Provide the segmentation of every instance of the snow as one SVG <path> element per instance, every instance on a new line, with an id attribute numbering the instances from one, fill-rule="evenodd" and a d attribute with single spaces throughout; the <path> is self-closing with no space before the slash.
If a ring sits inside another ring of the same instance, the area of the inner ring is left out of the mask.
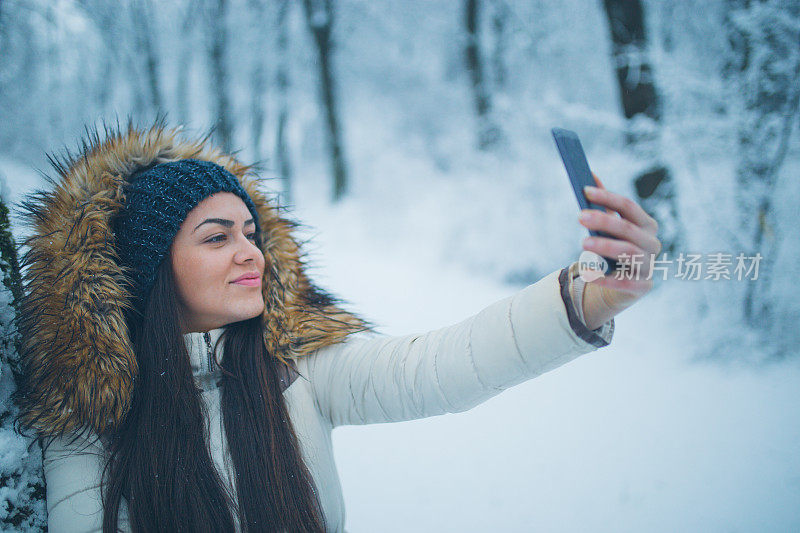
<path id="1" fill-rule="evenodd" d="M 26 195 L 46 186 L 44 181 L 36 171 L 20 163 L 9 157 L 0 156 L 0 194 L 9 210 L 9 216 L 17 243 L 22 242 L 27 232 L 23 227 L 19 205 Z"/>

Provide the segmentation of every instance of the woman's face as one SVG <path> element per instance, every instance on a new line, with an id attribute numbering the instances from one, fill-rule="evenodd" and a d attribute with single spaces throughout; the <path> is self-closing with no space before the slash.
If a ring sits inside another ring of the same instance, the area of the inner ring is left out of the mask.
<path id="1" fill-rule="evenodd" d="M 264 267 L 264 256 L 255 243 L 255 223 L 245 203 L 234 193 L 219 192 L 203 200 L 191 211 L 183 222 L 172 244 L 172 266 L 183 314 L 186 319 L 187 332 L 205 331 L 257 316 L 264 311 L 264 303 L 261 284 Z"/>

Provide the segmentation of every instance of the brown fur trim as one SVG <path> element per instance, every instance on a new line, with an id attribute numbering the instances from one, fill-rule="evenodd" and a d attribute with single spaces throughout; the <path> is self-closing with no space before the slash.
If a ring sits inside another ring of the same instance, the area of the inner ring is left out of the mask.
<path id="1" fill-rule="evenodd" d="M 41 435 L 54 436 L 88 428 L 101 435 L 115 428 L 129 408 L 138 367 L 123 315 L 131 302 L 126 277 L 117 262 L 111 223 L 124 202 L 122 185 L 136 170 L 149 164 L 191 158 L 213 161 L 237 176 L 255 203 L 260 219 L 264 257 L 265 338 L 269 353 L 284 362 L 307 355 L 324 346 L 343 341 L 348 334 L 371 329 L 370 323 L 339 307 L 340 301 L 314 285 L 305 274 L 302 253 L 291 231 L 300 224 L 284 218 L 259 187 L 259 181 L 250 167 L 210 146 L 206 138 L 190 141 L 179 138 L 179 128 L 167 129 L 160 119 L 146 131 L 128 124 L 127 131 L 106 129 L 102 140 L 97 129 L 89 132 L 78 155 L 67 154 L 63 160 L 50 156 L 58 176 L 50 181 L 53 189 L 32 194 L 21 205 L 33 235 L 24 243 L 30 248 L 22 258 L 26 291 L 20 314 L 22 373 L 17 397 L 22 411 L 21 422 Z"/>

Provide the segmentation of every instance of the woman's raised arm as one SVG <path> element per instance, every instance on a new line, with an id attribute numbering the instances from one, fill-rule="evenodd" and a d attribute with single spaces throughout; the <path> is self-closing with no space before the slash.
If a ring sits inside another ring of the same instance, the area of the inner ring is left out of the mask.
<path id="1" fill-rule="evenodd" d="M 311 382 L 320 411 L 334 426 L 402 421 L 467 410 L 514 385 L 542 374 L 609 343 L 613 334 L 614 320 L 610 320 L 593 332 L 578 322 L 569 293 L 571 268 L 551 273 L 535 283 L 456 324 L 425 333 L 402 336 L 355 336 L 342 343 L 326 347 L 301 360 L 298 368 Z"/>

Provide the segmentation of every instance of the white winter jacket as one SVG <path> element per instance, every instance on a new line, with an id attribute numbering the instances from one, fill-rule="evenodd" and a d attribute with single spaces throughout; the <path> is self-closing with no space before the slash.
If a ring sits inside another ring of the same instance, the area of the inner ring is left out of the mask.
<path id="1" fill-rule="evenodd" d="M 371 333 L 352 335 L 344 342 L 323 348 L 295 362 L 300 377 L 288 378 L 283 395 L 301 447 L 302 455 L 316 485 L 329 531 L 344 532 L 345 518 L 344 501 L 334 459 L 331 436 L 334 426 L 391 422 L 465 411 L 512 386 L 553 369 L 610 342 L 614 327 L 613 319 L 592 332 L 584 326 L 580 302 L 583 286 L 571 283 L 576 265 L 555 272 L 457 324 L 421 334 L 390 337 Z M 85 439 L 67 446 L 66 440 L 56 440 L 44 455 L 50 533 L 101 531 L 100 473 L 103 467 L 103 447 L 97 439 Z M 214 345 L 222 332 L 222 328 L 208 332 L 184 335 L 193 369 L 207 406 L 211 452 L 215 463 L 229 489 L 235 494 L 232 466 L 220 415 L 220 392 L 216 383 L 221 371 L 209 355 L 207 339 Z M 124 499 L 119 522 L 120 531 L 130 531 Z"/>

